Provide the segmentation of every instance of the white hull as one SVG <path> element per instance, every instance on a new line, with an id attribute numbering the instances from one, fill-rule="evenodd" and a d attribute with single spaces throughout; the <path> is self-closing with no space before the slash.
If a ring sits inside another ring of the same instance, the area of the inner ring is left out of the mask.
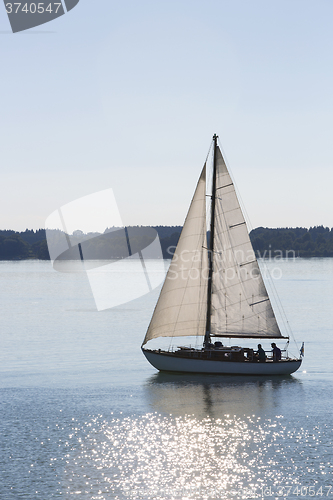
<path id="1" fill-rule="evenodd" d="M 277 362 L 268 361 L 264 363 L 255 363 L 244 361 L 229 361 L 198 359 L 192 359 L 177 357 L 170 354 L 165 354 L 142 349 L 144 354 L 151 365 L 160 371 L 194 373 L 215 374 L 250 375 L 289 375 L 299 369 L 302 359 L 288 360 L 284 360 Z"/>

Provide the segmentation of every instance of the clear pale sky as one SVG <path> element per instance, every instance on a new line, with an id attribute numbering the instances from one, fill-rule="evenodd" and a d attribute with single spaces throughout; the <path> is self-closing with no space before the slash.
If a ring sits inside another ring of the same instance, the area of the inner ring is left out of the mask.
<path id="1" fill-rule="evenodd" d="M 181 225 L 184 219 L 213 134 L 217 133 L 253 226 L 281 227 L 333 225 L 333 0 L 146 0 L 142 1 L 82 0 L 73 10 L 55 21 L 26 32 L 11 34 L 4 6 L 0 4 L 1 110 L 1 138 L 0 229 L 44 228 L 46 218 L 60 206 L 97 191 L 112 188 L 124 223 L 128 225 Z"/>

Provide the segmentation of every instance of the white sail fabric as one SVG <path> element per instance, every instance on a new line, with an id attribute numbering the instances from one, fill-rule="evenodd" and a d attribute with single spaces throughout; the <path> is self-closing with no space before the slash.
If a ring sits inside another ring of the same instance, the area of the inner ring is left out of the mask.
<path id="1" fill-rule="evenodd" d="M 206 229 L 206 166 L 204 166 L 199 180 L 171 263 L 143 344 L 154 338 L 161 337 L 202 336 L 205 334 L 207 307 L 207 285 L 208 263 Z"/>
<path id="2" fill-rule="evenodd" d="M 217 146 L 216 153 L 217 169 L 213 265 L 212 313 L 211 320 L 211 333 L 229 337 L 267 337 L 276 338 L 282 336 L 276 321 L 274 314 L 249 237 L 246 225 L 232 181 L 219 148 Z"/>

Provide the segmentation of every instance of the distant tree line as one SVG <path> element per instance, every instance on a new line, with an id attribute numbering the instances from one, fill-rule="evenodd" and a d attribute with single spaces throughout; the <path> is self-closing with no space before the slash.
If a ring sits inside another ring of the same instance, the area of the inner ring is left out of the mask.
<path id="1" fill-rule="evenodd" d="M 74 234 L 69 236 L 72 246 L 70 250 L 65 251 L 62 249 L 63 254 L 61 259 L 80 259 L 80 254 L 78 246 L 79 242 L 84 248 L 84 254 L 90 259 L 106 259 L 121 258 L 125 257 L 128 250 L 127 243 L 123 236 L 123 231 L 117 231 L 121 228 L 106 229 L 104 234 L 96 233 L 85 234 L 80 231 L 75 231 Z M 46 230 L 40 229 L 35 231 L 26 229 L 24 232 L 16 232 L 12 230 L 0 230 L 0 260 L 23 260 L 30 259 L 49 260 L 50 258 L 46 237 Z M 159 236 L 163 255 L 164 258 L 171 258 L 178 241 L 182 226 L 165 226 L 145 227 L 137 226 L 128 228 L 129 238 L 131 254 L 150 246 L 157 234 L 151 229 L 155 229 Z M 53 230 L 48 232 L 52 239 L 52 245 L 59 248 L 63 247 L 64 233 L 59 230 Z"/>
<path id="2" fill-rule="evenodd" d="M 333 257 L 333 228 L 321 226 L 315 226 L 308 229 L 299 227 L 293 228 L 275 228 L 277 229 L 259 227 L 251 231 L 250 236 L 254 250 L 256 251 L 257 256 L 270 258 L 275 256 L 288 257 Z"/>
<path id="3" fill-rule="evenodd" d="M 333 257 L 333 228 L 321 226 L 308 228 L 266 228 L 260 227 L 251 231 L 250 236 L 254 249 L 258 257 L 268 258 L 273 257 Z M 50 257 L 46 240 L 46 233 L 44 229 L 34 230 L 27 230 L 23 232 L 17 232 L 10 230 L 0 230 L 0 260 L 17 260 L 32 259 L 49 260 Z M 127 244 L 121 231 L 117 232 L 113 229 L 106 230 L 104 234 L 95 233 L 86 235 L 79 231 L 70 236 L 74 249 L 64 253 L 62 259 L 80 259 L 80 254 L 78 248 L 79 243 L 85 246 L 86 255 L 92 259 L 121 258 L 125 256 L 124 248 L 127 252 Z M 138 250 L 148 247 L 152 242 L 154 238 L 153 232 L 149 233 L 149 229 L 155 229 L 158 233 L 164 258 L 171 258 L 178 241 L 182 226 L 162 226 L 146 227 L 136 226 L 128 228 L 133 253 Z M 60 231 L 54 230 L 54 239 L 63 240 L 64 234 Z"/>
<path id="4" fill-rule="evenodd" d="M 49 255 L 47 247 L 45 229 L 35 230 L 27 230 L 23 232 L 16 232 L 12 230 L 0 230 L 0 260 L 13 260 L 36 259 L 45 260 L 49 259 Z"/>

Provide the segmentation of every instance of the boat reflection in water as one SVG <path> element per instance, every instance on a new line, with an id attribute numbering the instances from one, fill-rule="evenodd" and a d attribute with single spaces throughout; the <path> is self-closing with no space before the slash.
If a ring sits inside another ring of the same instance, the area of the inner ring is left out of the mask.
<path id="1" fill-rule="evenodd" d="M 220 418 L 224 415 L 244 415 L 262 414 L 271 411 L 275 414 L 280 411 L 286 394 L 287 389 L 293 399 L 302 398 L 301 381 L 291 376 L 277 377 L 259 377 L 227 376 L 192 374 L 176 374 L 159 372 L 148 379 L 145 386 L 145 391 L 148 402 L 154 411 L 175 415 L 192 415 L 199 419 L 208 416 L 215 418 Z"/>

